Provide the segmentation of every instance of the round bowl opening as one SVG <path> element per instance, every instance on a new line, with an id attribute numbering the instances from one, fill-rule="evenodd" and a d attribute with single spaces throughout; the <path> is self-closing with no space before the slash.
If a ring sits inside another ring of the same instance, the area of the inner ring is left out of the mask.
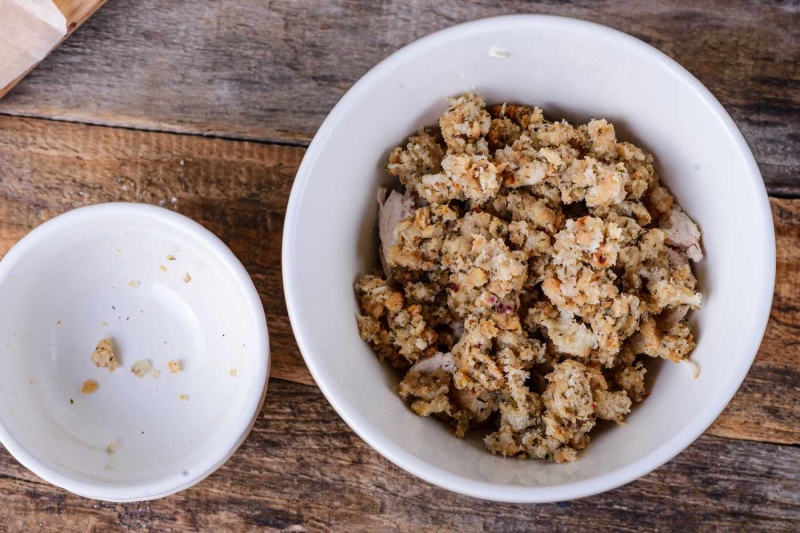
<path id="1" fill-rule="evenodd" d="M 258 295 L 243 267 L 219 239 L 193 221 L 165 209 L 131 204 L 109 204 L 76 210 L 44 224 L 19 243 L 0 264 L 0 348 L 6 369 L 0 375 L 0 439 L 25 466 L 50 482 L 85 496 L 118 501 L 154 498 L 194 484 L 223 463 L 245 437 L 263 400 L 269 363 L 266 324 Z M 114 372 L 94 366 L 91 357 L 99 340 L 110 339 L 120 366 Z M 130 370 L 137 361 L 148 361 L 153 367 L 140 378 Z M 90 379 L 100 386 L 93 394 L 82 394 L 82 384 Z M 169 361 L 179 364 L 171 372 Z"/>
<path id="2" fill-rule="evenodd" d="M 484 20 L 447 29 L 409 45 L 380 64 L 355 85 L 330 114 L 310 146 L 296 178 L 286 217 L 283 258 L 286 298 L 293 329 L 310 371 L 332 405 L 355 431 L 388 459 L 423 479 L 455 491 L 482 498 L 514 502 L 542 502 L 569 499 L 608 490 L 650 472 L 684 449 L 712 423 L 739 387 L 757 351 L 769 315 L 775 268 L 774 236 L 770 208 L 758 168 L 739 131 L 713 96 L 682 67 L 650 46 L 620 32 L 591 23 L 546 16 L 515 16 Z M 440 423 L 414 415 L 396 394 L 397 379 L 359 338 L 354 316 L 358 311 L 352 284 L 375 265 L 377 244 L 375 189 L 391 181 L 384 171 L 389 152 L 422 126 L 434 124 L 446 105 L 444 98 L 472 90 L 489 101 L 539 105 L 550 120 L 566 119 L 583 123 L 598 117 L 614 122 L 619 139 L 633 142 L 654 154 L 662 179 L 703 232 L 704 259 L 696 268 L 704 298 L 703 308 L 692 316 L 699 346 L 691 356 L 703 371 L 696 381 L 684 365 L 660 364 L 651 395 L 628 416 L 626 425 L 604 430 L 574 464 L 559 464 L 494 457 L 473 441 L 457 439 Z M 490 46 L 505 48 L 506 59 L 488 56 Z"/>

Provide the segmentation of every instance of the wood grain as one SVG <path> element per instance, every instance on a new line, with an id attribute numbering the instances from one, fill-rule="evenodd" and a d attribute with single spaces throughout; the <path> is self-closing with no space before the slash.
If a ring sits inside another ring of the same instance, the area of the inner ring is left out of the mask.
<path id="1" fill-rule="evenodd" d="M 67 35 L 55 46 L 58 47 L 68 37 L 75 31 L 96 11 L 108 0 L 53 0 L 53 2 L 66 18 Z M 8 85 L 0 89 L 0 100 L 9 92 L 26 76 L 34 69 L 38 64 L 32 66 L 15 80 Z"/>
<path id="2" fill-rule="evenodd" d="M 248 532 L 253 531 L 392 531 L 415 532 L 464 531 L 663 531 L 667 532 L 724 531 L 795 531 L 800 515 L 800 448 L 740 441 L 704 436 L 664 467 L 618 490 L 576 501 L 542 505 L 519 505 L 490 503 L 450 493 L 413 478 L 370 449 L 337 416 L 316 388 L 276 380 L 252 434 L 229 462 L 201 484 L 185 492 L 158 501 L 135 504 L 107 504 L 79 498 L 39 481 L 0 448 L 0 494 L 4 494 L 0 512 L 0 532 L 25 531 L 68 533 L 128 530 L 141 532 L 170 531 Z"/>
<path id="3" fill-rule="evenodd" d="M 53 0 L 53 2 L 65 16 L 67 23 L 67 29 L 68 35 L 75 31 L 95 13 L 98 9 L 104 5 L 107 0 Z"/>
<path id="4" fill-rule="evenodd" d="M 704 2 L 636 0 L 629 2 L 579 0 L 566 2 L 510 0 L 490 2 L 408 0 L 307 0 L 288 2 L 232 0 L 199 3 L 194 0 L 112 2 L 94 16 L 81 32 L 65 43 L 0 104 L 0 112 L 148 129 L 306 144 L 329 111 L 351 85 L 378 62 L 402 46 L 426 34 L 460 22 L 510 13 L 547 13 L 595 21 L 635 35 L 673 57 L 708 86 L 734 118 L 754 152 L 770 191 L 784 196 L 800 194 L 800 20 L 800 9 L 795 1 L 776 2 L 712 0 Z"/>
<path id="5" fill-rule="evenodd" d="M 305 150 L 301 148 L 169 134 L 0 116 L 0 254 L 4 254 L 17 241 L 41 222 L 75 207 L 110 201 L 135 201 L 167 206 L 190 216 L 220 236 L 244 263 L 260 292 L 268 319 L 273 353 L 272 376 L 313 385 L 294 340 L 285 307 L 280 268 L 281 237 L 285 208 L 295 172 Z M 779 256 L 775 303 L 765 339 L 754 365 L 738 394 L 710 431 L 711 435 L 800 445 L 800 317 L 800 200 L 773 199 Z"/>

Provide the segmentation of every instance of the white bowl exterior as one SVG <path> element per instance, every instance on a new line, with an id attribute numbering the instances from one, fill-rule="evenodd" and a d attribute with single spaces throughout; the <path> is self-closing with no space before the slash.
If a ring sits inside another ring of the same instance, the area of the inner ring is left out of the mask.
<path id="1" fill-rule="evenodd" d="M 245 269 L 221 241 L 198 224 L 169 210 L 138 204 L 107 204 L 74 210 L 42 225 L 14 247 L 0 263 L 0 355 L 5 369 L 0 375 L 0 441 L 27 467 L 46 480 L 81 495 L 104 500 L 127 501 L 157 498 L 191 486 L 221 466 L 246 437 L 263 402 L 269 368 L 269 350 L 265 317 L 259 297 Z M 91 364 L 90 357 L 99 339 L 113 338 L 122 366 L 112 374 Z M 158 378 L 134 376 L 129 370 L 134 361 L 148 358 L 161 373 Z M 79 393 L 85 379 L 95 379 L 101 386 L 91 397 Z M 172 375 L 166 366 L 169 360 L 180 360 L 184 370 Z M 110 454 L 106 448 L 113 443 L 117 450 Z"/>
<path id="2" fill-rule="evenodd" d="M 749 369 L 765 329 L 771 303 L 775 266 L 774 234 L 770 208 L 758 168 L 737 127 L 712 95 L 690 74 L 664 54 L 634 38 L 596 24 L 548 16 L 512 16 L 463 24 L 424 38 L 394 54 L 360 80 L 333 110 L 313 141 L 297 175 L 288 210 L 284 238 L 284 282 L 290 318 L 303 355 L 317 383 L 342 417 L 359 435 L 390 460 L 427 481 L 474 497 L 513 502 L 547 502 L 580 497 L 619 486 L 651 471 L 684 449 L 713 422 L 737 389 Z M 619 139 L 633 141 L 654 154 L 663 180 L 703 232 L 704 259 L 696 268 L 704 297 L 703 308 L 691 315 L 698 345 L 691 358 L 703 369 L 697 381 L 683 365 L 664 364 L 657 367 L 652 394 L 629 415 L 626 424 L 601 433 L 574 464 L 562 464 L 501 458 L 489 454 L 478 441 L 457 439 L 440 423 L 414 415 L 395 393 L 397 377 L 382 366 L 358 335 L 353 315 L 358 311 L 352 287 L 357 277 L 371 270 L 377 253 L 375 188 L 390 181 L 384 170 L 389 151 L 421 126 L 434 124 L 446 106 L 445 97 L 473 90 L 490 102 L 524 103 L 543 107 L 547 118 L 582 122 L 603 117 L 615 124 Z M 507 59 L 492 58 L 487 53 L 491 45 L 506 49 Z"/>

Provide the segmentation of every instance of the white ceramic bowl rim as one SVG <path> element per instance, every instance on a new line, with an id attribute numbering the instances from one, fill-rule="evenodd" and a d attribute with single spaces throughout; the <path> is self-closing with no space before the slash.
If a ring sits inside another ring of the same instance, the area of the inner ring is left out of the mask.
<path id="1" fill-rule="evenodd" d="M 658 468 L 686 448 L 708 428 L 724 409 L 745 378 L 760 344 L 770 313 L 775 274 L 775 249 L 774 232 L 750 252 L 763 258 L 765 277 L 753 282 L 761 284 L 760 291 L 771 296 L 764 299 L 758 314 L 762 318 L 755 329 L 761 334 L 752 338 L 747 350 L 753 357 L 740 360 L 732 373 L 739 378 L 729 382 L 724 392 L 706 405 L 693 421 L 654 451 L 640 460 L 625 467 L 592 479 L 546 487 L 523 487 L 501 486 L 460 477 L 421 460 L 398 447 L 374 429 L 362 416 L 351 411 L 339 401 L 340 395 L 334 383 L 321 372 L 304 339 L 314 333 L 303 326 L 295 288 L 303 281 L 294 274 L 290 262 L 297 237 L 299 207 L 315 161 L 338 122 L 347 117 L 354 103 L 385 75 L 429 50 L 461 38 L 465 35 L 503 29 L 507 31 L 546 24 L 551 28 L 591 32 L 633 53 L 643 55 L 689 85 L 722 125 L 748 167 L 748 174 L 758 192 L 760 209 L 754 216 L 762 219 L 766 227 L 773 228 L 771 209 L 760 172 L 746 142 L 733 121 L 718 101 L 692 74 L 659 50 L 627 34 L 595 23 L 560 17 L 540 15 L 513 15 L 468 22 L 439 31 L 412 43 L 394 53 L 371 70 L 350 89 L 331 112 L 315 136 L 298 171 L 287 208 L 283 246 L 283 274 L 288 312 L 299 347 L 312 376 L 330 403 L 347 424 L 366 442 L 393 463 L 424 480 L 452 491 L 479 498 L 508 502 L 552 502 L 589 496 L 624 485 Z"/>
<path id="2" fill-rule="evenodd" d="M 254 383 L 262 383 L 262 387 L 253 387 L 249 393 L 242 413 L 251 415 L 236 421 L 235 430 L 228 435 L 217 453 L 209 456 L 201 463 L 192 466 L 192 471 L 199 473 L 190 478 L 178 474 L 153 483 L 111 487 L 84 482 L 73 479 L 48 467 L 36 459 L 17 442 L 0 420 L 0 443 L 25 467 L 46 481 L 76 494 L 95 499 L 118 502 L 142 501 L 161 498 L 188 488 L 203 480 L 226 462 L 246 438 L 253 426 L 266 396 L 270 364 L 269 343 L 266 319 L 260 298 L 247 271 L 233 253 L 218 237 L 198 223 L 185 216 L 167 209 L 144 204 L 124 203 L 105 203 L 76 209 L 54 218 L 39 226 L 17 243 L 0 262 L 0 279 L 4 279 L 16 263 L 38 245 L 50 238 L 66 224 L 110 214 L 129 214 L 154 220 L 167 227 L 179 228 L 202 242 L 210 252 L 217 256 L 242 294 L 255 324 L 264 325 L 258 328 L 254 353 L 267 355 L 256 359 Z"/>

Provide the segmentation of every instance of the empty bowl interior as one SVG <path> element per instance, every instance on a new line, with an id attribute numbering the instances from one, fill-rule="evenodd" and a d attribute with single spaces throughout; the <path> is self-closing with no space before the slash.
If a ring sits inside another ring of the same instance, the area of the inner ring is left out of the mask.
<path id="1" fill-rule="evenodd" d="M 231 252 L 215 237 L 194 222 L 166 210 L 145 206 L 113 204 L 76 210 L 45 224 L 17 245 L 0 264 L 0 360 L 4 366 L 0 376 L 0 435 L 21 461 L 48 480 L 82 494 L 109 500 L 141 499 L 161 495 L 197 480 L 223 461 L 246 433 L 262 398 L 267 370 L 266 328 L 260 303 L 250 280 Z M 111 339 L 121 367 L 112 373 L 93 364 L 90 358 L 99 340 Z M 155 370 L 141 378 L 130 369 L 138 360 L 149 360 Z M 83 381 L 94 380 L 100 388 L 92 394 L 81 394 Z M 182 371 L 170 372 L 167 361 L 178 361 Z"/>
<path id="2" fill-rule="evenodd" d="M 446 30 L 410 45 L 374 69 L 346 95 L 317 134 L 298 174 L 287 215 L 284 255 L 284 272 L 288 306 L 295 334 L 315 379 L 339 413 L 369 443 L 394 462 L 426 480 L 472 496 L 509 501 L 550 501 L 581 496 L 615 487 L 656 468 L 694 440 L 719 414 L 741 383 L 757 350 L 768 316 L 774 277 L 774 241 L 770 210 L 758 169 L 738 130 L 718 103 L 691 75 L 658 51 L 624 34 L 591 23 L 548 17 L 511 17 L 477 22 Z M 662 179 L 703 232 L 704 260 L 695 267 L 704 297 L 703 308 L 690 316 L 698 345 L 691 357 L 702 370 L 698 380 L 686 366 L 668 363 L 651 365 L 651 395 L 626 418 L 627 424 L 601 430 L 577 462 L 568 464 L 507 459 L 489 454 L 478 439 L 456 439 L 444 424 L 414 415 L 397 395 L 398 376 L 384 367 L 359 337 L 354 316 L 359 311 L 352 287 L 356 279 L 374 268 L 377 258 L 377 186 L 392 182 L 384 170 L 389 152 L 421 127 L 434 124 L 447 106 L 445 99 L 473 89 L 490 103 L 523 103 L 543 107 L 547 119 L 583 122 L 602 117 L 614 123 L 619 139 L 633 142 L 654 154 Z M 507 54 L 504 59 L 488 56 L 490 46 L 503 47 Z"/>

